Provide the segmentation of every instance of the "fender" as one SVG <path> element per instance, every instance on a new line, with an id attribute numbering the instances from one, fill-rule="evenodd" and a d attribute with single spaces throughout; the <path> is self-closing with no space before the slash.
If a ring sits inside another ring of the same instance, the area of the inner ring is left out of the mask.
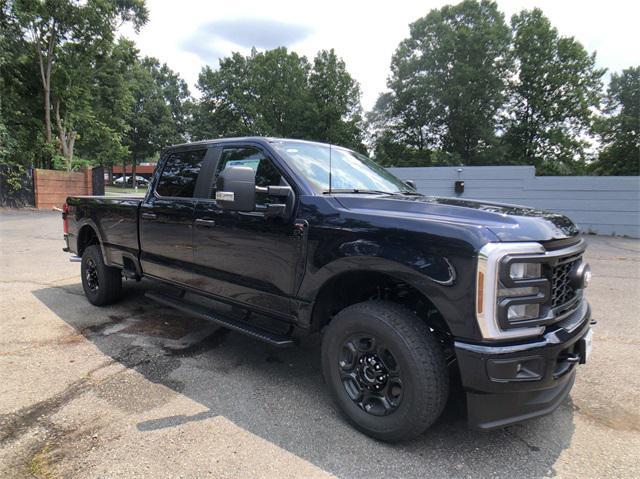
<path id="1" fill-rule="evenodd" d="M 304 302 L 299 311 L 299 322 L 301 327 L 310 327 L 313 308 L 318 295 L 324 285 L 329 281 L 345 273 L 362 272 L 370 272 L 381 273 L 395 279 L 407 283 L 429 299 L 440 312 L 447 323 L 453 334 L 468 335 L 469 326 L 476 323 L 468 321 L 468 315 L 474 312 L 465 310 L 464 305 L 474 303 L 466 298 L 470 291 L 474 291 L 473 285 L 475 268 L 467 268 L 468 262 L 442 257 L 423 258 L 411 264 L 405 264 L 388 258 L 371 256 L 352 256 L 339 258 L 313 272 L 307 270 L 299 291 L 298 298 Z"/>
<path id="2" fill-rule="evenodd" d="M 76 251 L 75 251 L 77 255 L 80 250 L 79 239 L 80 241 L 80 232 L 83 227 L 87 226 L 91 228 L 94 232 L 98 238 L 100 248 L 102 253 L 103 261 L 108 265 L 109 263 L 104 244 L 102 232 L 96 223 L 90 218 L 86 217 L 77 220 L 77 234 L 69 234 L 70 237 L 74 239 Z"/>

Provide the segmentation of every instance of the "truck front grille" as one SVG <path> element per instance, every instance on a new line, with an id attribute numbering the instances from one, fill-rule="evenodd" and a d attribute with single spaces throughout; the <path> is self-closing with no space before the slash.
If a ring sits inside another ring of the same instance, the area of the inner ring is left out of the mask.
<path id="1" fill-rule="evenodd" d="M 577 255 L 561 259 L 556 265 L 552 267 L 551 275 L 552 283 L 551 287 L 552 295 L 552 309 L 561 306 L 574 299 L 577 293 L 576 289 L 572 286 L 570 278 L 570 273 L 575 264 L 581 260 L 581 255 Z"/>

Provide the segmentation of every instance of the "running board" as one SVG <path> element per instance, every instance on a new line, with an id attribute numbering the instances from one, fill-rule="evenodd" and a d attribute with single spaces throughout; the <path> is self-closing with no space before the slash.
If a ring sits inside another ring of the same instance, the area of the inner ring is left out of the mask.
<path id="1" fill-rule="evenodd" d="M 277 347 L 285 347 L 293 345 L 294 341 L 288 337 L 256 326 L 252 324 L 217 314 L 202 306 L 190 303 L 181 299 L 153 292 L 148 292 L 144 295 L 150 299 L 164 305 L 195 316 L 214 323 L 225 328 L 241 333 L 268 343 Z"/>

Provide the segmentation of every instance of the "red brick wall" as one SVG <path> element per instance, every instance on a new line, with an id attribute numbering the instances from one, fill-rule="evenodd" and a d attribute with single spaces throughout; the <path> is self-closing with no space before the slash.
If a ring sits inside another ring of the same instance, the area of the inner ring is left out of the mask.
<path id="1" fill-rule="evenodd" d="M 61 208 L 63 204 L 68 196 L 75 196 L 92 195 L 92 179 L 91 170 L 89 169 L 78 172 L 71 172 L 40 169 L 34 169 L 35 204 L 36 208 L 43 209 L 51 209 L 55 207 Z"/>
<path id="2" fill-rule="evenodd" d="M 136 175 L 150 175 L 154 172 L 156 165 L 155 164 L 151 165 L 136 165 Z M 121 175 L 123 170 L 122 165 L 113 165 L 113 171 L 114 175 Z M 126 169 L 126 174 L 131 176 L 131 165 L 128 165 Z"/>

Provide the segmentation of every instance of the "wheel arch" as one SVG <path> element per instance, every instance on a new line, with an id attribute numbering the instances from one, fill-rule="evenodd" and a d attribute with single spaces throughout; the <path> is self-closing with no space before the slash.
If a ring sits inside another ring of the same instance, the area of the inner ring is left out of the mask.
<path id="1" fill-rule="evenodd" d="M 101 234 L 100 234 L 99 230 L 95 224 L 89 220 L 82 222 L 78 229 L 77 238 L 77 255 L 81 257 L 86 248 L 91 245 L 99 245 L 105 264 L 107 264 L 107 259 Z"/>
<path id="2" fill-rule="evenodd" d="M 300 291 L 310 295 L 311 301 L 307 320 L 312 331 L 319 331 L 330 322 L 335 314 L 349 305 L 372 299 L 386 299 L 404 305 L 413 311 L 433 328 L 438 330 L 447 336 L 451 336 L 451 331 L 440 305 L 442 296 L 439 289 L 443 286 L 432 281 L 424 275 L 406 266 L 396 262 L 379 258 L 360 258 L 341 258 L 316 273 L 315 281 L 304 284 Z"/>

